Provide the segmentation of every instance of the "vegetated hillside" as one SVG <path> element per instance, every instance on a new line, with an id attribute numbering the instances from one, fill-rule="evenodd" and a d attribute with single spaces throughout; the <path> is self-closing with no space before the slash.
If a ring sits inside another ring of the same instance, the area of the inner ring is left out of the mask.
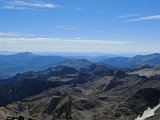
<path id="1" fill-rule="evenodd" d="M 47 56 L 35 55 L 31 53 L 26 52 L 24 53 L 20 53 L 12 55 L 1 55 L 0 58 L 0 78 L 7 78 L 13 76 L 18 73 L 21 73 L 29 71 L 38 71 L 47 69 L 47 68 L 59 65 L 64 65 L 73 67 L 78 68 L 80 68 L 86 66 L 93 64 L 92 63 L 84 59 L 78 59 L 66 58 L 58 56 Z"/>
<path id="2" fill-rule="evenodd" d="M 136 117 L 143 114 L 143 111 L 150 107 L 152 108 L 158 104 L 160 99 L 160 76 L 156 75 L 151 77 L 140 76 L 135 74 L 128 74 L 120 70 L 116 69 L 110 69 L 104 66 L 98 65 L 92 65 L 89 67 L 84 68 L 81 71 L 74 68 L 63 66 L 59 66 L 50 68 L 46 70 L 38 72 L 29 72 L 17 75 L 17 76 L 7 79 L 7 82 L 1 81 L 0 90 L 0 97 L 1 105 L 7 105 L 0 108 L 0 118 L 7 119 L 7 117 L 12 119 L 22 117 L 26 120 L 67 120 L 127 120 L 135 120 Z"/>
<path id="3" fill-rule="evenodd" d="M 134 57 L 120 57 L 108 58 L 99 62 L 100 63 L 108 64 L 118 67 L 123 68 L 128 67 L 132 67 L 139 66 L 148 65 L 156 67 L 159 67 L 160 65 L 160 59 L 159 61 L 160 57 L 160 54 L 158 53 L 153 53 L 155 54 L 145 55 L 138 55 Z"/>

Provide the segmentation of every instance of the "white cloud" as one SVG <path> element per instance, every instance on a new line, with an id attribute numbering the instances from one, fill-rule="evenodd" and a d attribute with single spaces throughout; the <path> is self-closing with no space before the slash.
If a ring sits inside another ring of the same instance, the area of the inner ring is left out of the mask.
<path id="1" fill-rule="evenodd" d="M 61 44 L 83 44 L 81 45 L 85 44 L 92 45 L 92 44 L 99 45 L 97 44 L 102 45 L 103 45 L 107 44 L 105 45 L 118 44 L 118 45 L 125 44 L 135 44 L 135 42 L 127 41 L 119 41 L 103 40 L 85 40 L 83 39 L 82 41 L 82 38 L 76 38 L 71 40 L 67 40 L 52 38 L 0 38 L 0 44 L 1 42 L 10 43 L 17 43 L 15 44 L 19 43 L 17 44 L 21 43 L 20 44 L 26 43 L 33 44 L 31 43 L 44 44 L 50 44 L 54 43 Z"/>
<path id="2" fill-rule="evenodd" d="M 78 38 L 73 38 L 76 40 L 82 40 L 84 38 L 76 37 Z"/>
<path id="3" fill-rule="evenodd" d="M 129 22 L 143 21 L 146 20 L 160 20 L 160 15 L 154 15 L 152 16 L 147 16 L 134 19 L 126 20 Z"/>
<path id="4" fill-rule="evenodd" d="M 32 34 L 26 34 L 15 32 L 0 32 L 0 37 L 30 37 L 35 35 Z"/>
<path id="5" fill-rule="evenodd" d="M 125 47 L 134 45 L 135 43 L 136 42 L 124 41 L 119 41 L 101 40 L 84 40 L 77 39 L 67 40 L 52 38 L 0 38 L 0 51 L 4 51 L 21 52 L 25 51 L 38 52 L 105 52 L 110 53 L 116 51 L 116 52 L 120 51 L 124 51 L 122 50 L 126 48 Z"/>
<path id="6" fill-rule="evenodd" d="M 100 30 L 95 30 L 90 32 L 97 33 L 104 33 L 106 31 Z"/>
<path id="7" fill-rule="evenodd" d="M 21 0 L 17 1 L 6 2 L 0 5 L 0 8 L 3 9 L 14 9 L 23 10 L 27 9 L 31 10 L 36 9 L 40 10 L 45 8 L 50 9 L 52 9 L 57 8 L 62 6 L 58 5 L 57 5 L 53 3 L 43 2 L 30 2 L 20 1 Z"/>
<path id="8" fill-rule="evenodd" d="M 59 25 L 54 27 L 56 28 L 54 29 L 61 30 L 75 30 L 79 29 L 79 27 L 74 25 Z"/>
<path id="9" fill-rule="evenodd" d="M 141 15 L 139 14 L 127 14 L 129 15 L 124 15 L 117 17 L 120 19 L 129 18 L 133 17 L 137 17 Z"/>
<path id="10" fill-rule="evenodd" d="M 49 38 L 30 38 L 21 37 L 17 38 L 0 38 L 0 51 L 22 52 L 28 51 L 33 52 L 72 52 L 91 53 L 102 53 L 119 54 L 146 53 L 160 52 L 160 48 L 159 45 L 152 41 L 148 41 L 142 42 L 140 41 L 137 43 L 133 41 L 117 40 L 87 40 L 83 39 L 81 40 L 73 39 L 63 40 L 65 39 Z M 144 45 L 145 43 L 145 47 Z"/>
<path id="11" fill-rule="evenodd" d="M 78 11 L 83 11 L 84 9 L 80 7 L 75 7 L 74 9 Z"/>

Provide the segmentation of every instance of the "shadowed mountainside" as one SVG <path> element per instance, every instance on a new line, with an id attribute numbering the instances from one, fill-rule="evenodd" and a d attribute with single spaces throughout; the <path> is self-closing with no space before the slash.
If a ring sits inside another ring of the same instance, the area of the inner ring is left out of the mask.
<path id="1" fill-rule="evenodd" d="M 37 72 L 27 72 L 22 74 L 18 74 L 14 77 L 7 79 L 6 78 L 7 82 L 1 81 L 0 90 L 0 97 L 1 105 L 5 105 L 4 107 L 0 107 L 0 118 L 7 118 L 8 116 L 17 118 L 21 116 L 25 118 L 25 120 L 31 119 L 36 120 L 53 120 L 51 119 L 60 120 L 102 120 L 134 120 L 138 115 L 142 115 L 145 110 L 149 107 L 153 107 L 157 105 L 160 99 L 160 76 L 158 75 L 150 77 L 146 77 L 133 74 L 129 74 L 117 69 L 110 69 L 106 67 L 99 65 L 92 65 L 81 71 L 71 67 L 61 66 L 53 67 L 43 71 Z M 139 69 L 135 68 L 135 70 L 141 70 Z M 98 73 L 104 73 L 102 74 L 96 74 Z"/>

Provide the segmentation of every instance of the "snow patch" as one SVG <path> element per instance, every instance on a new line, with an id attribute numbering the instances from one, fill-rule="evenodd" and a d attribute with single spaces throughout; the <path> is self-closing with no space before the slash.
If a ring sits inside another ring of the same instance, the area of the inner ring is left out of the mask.
<path id="1" fill-rule="evenodd" d="M 144 112 L 142 116 L 138 116 L 135 120 L 144 120 L 149 117 L 154 116 L 155 111 L 160 107 L 160 104 L 158 105 L 152 109 L 150 108 L 149 108 L 146 110 Z"/>

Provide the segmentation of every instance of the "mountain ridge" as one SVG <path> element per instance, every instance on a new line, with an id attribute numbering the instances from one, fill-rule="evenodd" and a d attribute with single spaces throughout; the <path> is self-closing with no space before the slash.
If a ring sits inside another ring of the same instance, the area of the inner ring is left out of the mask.
<path id="1" fill-rule="evenodd" d="M 129 67 L 133 67 L 140 66 L 149 65 L 155 67 L 159 67 L 160 65 L 160 60 L 159 62 L 160 57 L 160 53 L 152 53 L 154 54 L 144 55 L 137 55 L 133 57 L 114 57 L 103 60 L 98 62 L 98 63 L 102 63 L 116 66 L 117 67 L 124 68 Z"/>

